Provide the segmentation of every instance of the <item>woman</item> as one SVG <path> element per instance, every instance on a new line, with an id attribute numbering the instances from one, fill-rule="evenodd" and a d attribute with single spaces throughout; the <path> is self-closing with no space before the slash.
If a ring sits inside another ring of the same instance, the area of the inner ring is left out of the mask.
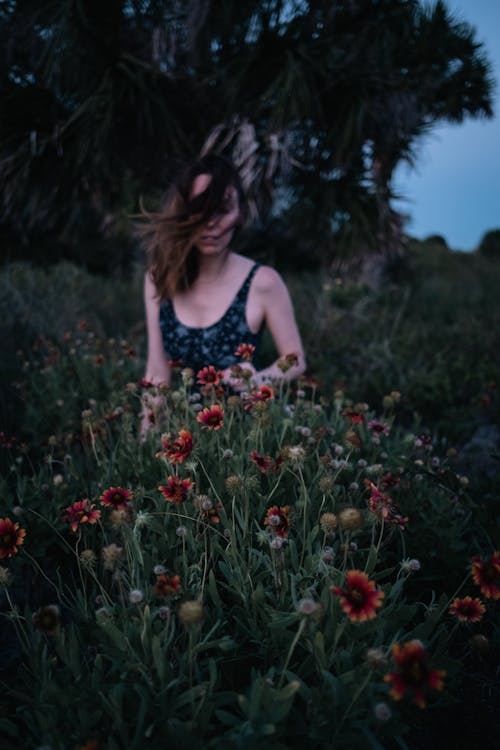
<path id="1" fill-rule="evenodd" d="M 182 360 L 182 367 L 191 367 L 195 374 L 204 366 L 213 365 L 223 372 L 223 381 L 239 391 L 246 385 L 243 380 L 232 376 L 231 367 L 242 362 L 235 352 L 241 343 L 255 347 L 254 364 L 244 363 L 251 372 L 251 381 L 257 385 L 274 378 L 294 379 L 305 371 L 303 348 L 288 291 L 280 275 L 271 267 L 258 264 L 230 249 L 232 238 L 246 219 L 246 200 L 237 172 L 231 164 L 220 156 L 209 155 L 193 163 L 171 189 L 164 212 L 148 216 L 150 222 L 140 230 L 146 241 L 148 264 L 144 285 L 148 340 L 148 349 L 145 380 L 155 385 L 171 383 L 170 361 Z M 268 327 L 280 357 L 293 354 L 294 363 L 284 374 L 277 361 L 264 369 L 259 369 L 259 345 L 264 324 Z"/>

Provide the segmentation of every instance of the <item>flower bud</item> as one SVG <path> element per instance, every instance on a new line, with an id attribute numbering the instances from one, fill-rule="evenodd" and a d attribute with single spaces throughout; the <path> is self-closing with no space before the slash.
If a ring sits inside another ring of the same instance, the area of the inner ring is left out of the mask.
<path id="1" fill-rule="evenodd" d="M 363 515 L 360 510 L 352 507 L 343 509 L 338 515 L 338 520 L 340 528 L 344 531 L 352 531 L 360 528 L 363 524 Z"/>
<path id="2" fill-rule="evenodd" d="M 337 517 L 334 513 L 326 512 L 321 515 L 320 520 L 320 524 L 321 528 L 324 533 L 329 535 L 334 533 L 338 525 L 338 521 Z"/>
<path id="3" fill-rule="evenodd" d="M 179 619 L 185 627 L 188 627 L 199 624 L 203 618 L 203 606 L 200 600 L 189 600 L 181 603 L 178 612 Z"/>

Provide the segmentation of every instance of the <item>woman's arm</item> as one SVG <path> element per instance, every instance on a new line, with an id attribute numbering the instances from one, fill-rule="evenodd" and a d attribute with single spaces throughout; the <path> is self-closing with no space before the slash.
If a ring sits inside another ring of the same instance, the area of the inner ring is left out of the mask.
<path id="1" fill-rule="evenodd" d="M 268 266 L 264 266 L 255 277 L 256 292 L 262 303 L 264 311 L 265 321 L 280 357 L 272 365 L 255 373 L 254 380 L 260 384 L 266 380 L 277 379 L 293 380 L 303 374 L 306 368 L 306 364 L 302 342 L 298 329 L 291 299 L 287 288 L 280 274 Z M 279 363 L 287 355 L 295 355 L 297 359 L 285 372 L 280 368 Z"/>
<path id="2" fill-rule="evenodd" d="M 159 300 L 156 295 L 156 289 L 149 273 L 146 271 L 144 283 L 144 299 L 146 315 L 147 331 L 147 340 L 148 344 L 146 369 L 144 377 L 145 380 L 155 385 L 165 384 L 170 386 L 171 380 L 171 372 L 163 345 L 162 337 L 159 320 Z"/>
<path id="3" fill-rule="evenodd" d="M 169 386 L 171 382 L 171 372 L 164 349 L 159 320 L 159 302 L 154 284 L 149 273 L 146 271 L 144 283 L 144 299 L 146 315 L 147 333 L 147 360 L 144 381 L 158 386 L 164 384 Z M 144 439 L 152 424 L 151 415 L 162 410 L 164 403 L 164 397 L 147 394 L 143 397 L 143 408 L 141 414 L 140 436 Z"/>

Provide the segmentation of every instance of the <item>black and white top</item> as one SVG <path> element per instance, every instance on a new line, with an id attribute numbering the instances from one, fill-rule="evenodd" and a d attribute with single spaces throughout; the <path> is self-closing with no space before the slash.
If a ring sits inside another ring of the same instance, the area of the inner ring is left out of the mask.
<path id="1" fill-rule="evenodd" d="M 190 367 L 196 372 L 209 365 L 213 365 L 218 369 L 224 369 L 242 361 L 234 354 L 240 344 L 251 344 L 256 347 L 252 363 L 259 370 L 258 357 L 261 340 L 262 328 L 256 333 L 252 332 L 247 324 L 246 313 L 246 304 L 251 282 L 260 264 L 255 263 L 246 278 L 226 312 L 217 322 L 207 327 L 188 327 L 177 319 L 172 301 L 169 299 L 161 302 L 159 316 L 164 348 L 171 360 L 177 361 L 182 360 L 182 367 Z"/>

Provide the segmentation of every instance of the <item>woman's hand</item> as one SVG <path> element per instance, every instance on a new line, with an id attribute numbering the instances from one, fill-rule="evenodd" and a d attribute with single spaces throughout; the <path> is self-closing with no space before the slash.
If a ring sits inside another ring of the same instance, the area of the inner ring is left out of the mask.
<path id="1" fill-rule="evenodd" d="M 141 396 L 142 408 L 140 416 L 139 438 L 142 443 L 147 439 L 148 433 L 164 420 L 166 415 L 166 402 L 163 395 L 155 395 L 146 392 Z"/>
<path id="2" fill-rule="evenodd" d="M 235 367 L 229 367 L 222 371 L 223 375 L 223 383 L 230 386 L 237 393 L 250 390 L 250 388 L 258 382 L 258 373 L 251 363 L 246 362 Z"/>

